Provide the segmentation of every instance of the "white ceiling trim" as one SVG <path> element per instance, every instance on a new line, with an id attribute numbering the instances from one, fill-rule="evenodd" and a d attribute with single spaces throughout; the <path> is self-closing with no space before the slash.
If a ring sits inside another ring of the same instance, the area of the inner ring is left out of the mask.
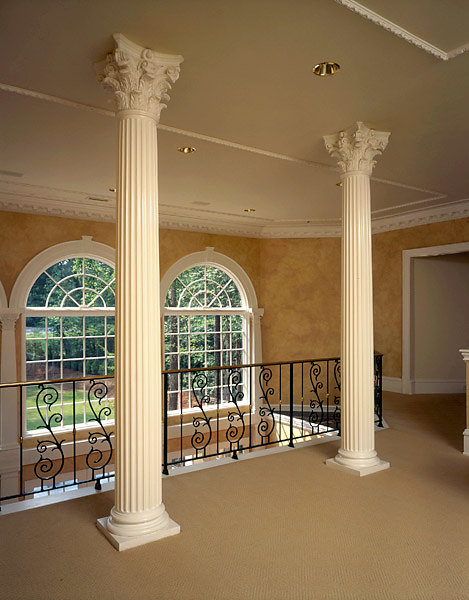
<path id="1" fill-rule="evenodd" d="M 271 223 L 254 218 L 221 213 L 216 215 L 211 212 L 205 215 L 199 211 L 197 215 L 188 215 L 184 209 L 161 205 L 159 221 L 162 228 L 255 238 L 306 238 L 341 237 L 340 220 L 315 220 L 294 224 L 288 221 Z M 44 192 L 39 195 L 0 191 L 0 210 L 45 215 L 104 222 L 115 222 L 115 205 L 114 200 L 102 206 L 90 204 L 81 192 L 70 192 L 68 198 L 56 194 L 45 197 Z M 469 198 L 448 204 L 409 210 L 403 213 L 387 217 L 372 217 L 372 232 L 377 233 L 432 223 L 469 217 Z"/>
<path id="2" fill-rule="evenodd" d="M 159 123 L 158 129 L 172 133 L 185 136 L 236 149 L 272 158 L 304 165 L 304 166 L 321 168 L 326 170 L 339 172 L 338 167 L 323 163 L 301 159 L 287 155 L 281 154 L 258 148 L 248 146 L 227 140 L 169 126 Z M 35 91 L 6 84 L 0 82 L 0 89 L 7 92 L 14 93 L 59 104 L 73 108 L 78 108 L 113 117 L 115 116 L 115 111 L 104 109 Z M 428 194 L 431 197 L 424 199 L 427 201 L 448 197 L 444 193 L 414 186 L 391 180 L 372 177 L 370 180 L 392 186 Z"/>
<path id="3" fill-rule="evenodd" d="M 363 17 L 391 32 L 395 35 L 402 38 L 408 42 L 437 57 L 446 61 L 469 50 L 469 42 L 447 52 L 437 47 L 396 24 L 377 13 L 365 7 L 354 0 L 335 0 L 336 2 L 357 13 Z"/>

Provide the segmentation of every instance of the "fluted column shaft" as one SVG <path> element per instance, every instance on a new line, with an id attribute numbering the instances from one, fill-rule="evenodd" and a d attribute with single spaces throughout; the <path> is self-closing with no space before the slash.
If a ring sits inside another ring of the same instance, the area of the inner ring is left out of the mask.
<path id="1" fill-rule="evenodd" d="M 324 137 L 327 150 L 338 159 L 339 166 L 342 172 L 342 288 L 341 383 L 341 446 L 336 457 L 325 461 L 328 465 L 361 475 L 366 475 L 389 467 L 389 463 L 380 460 L 374 448 L 374 368 L 371 233 L 370 176 L 375 162 L 372 158 L 384 150 L 389 136 L 388 132 L 376 132 L 360 122 L 346 131 Z"/>
<path id="2" fill-rule="evenodd" d="M 138 522 L 139 533 L 144 533 L 157 527 L 160 520 L 169 520 L 162 503 L 161 482 L 161 364 L 159 304 L 159 274 L 157 180 L 157 141 L 156 120 L 150 116 L 133 111 L 125 111 L 119 115 L 119 141 L 117 217 L 116 372 L 116 395 L 118 399 L 116 410 L 117 442 L 116 447 L 116 485 L 115 504 L 107 528 L 117 534 L 130 522 L 134 532 Z"/>
<path id="3" fill-rule="evenodd" d="M 343 176 L 342 211 L 342 317 L 341 352 L 341 369 L 342 445 L 339 451 L 340 458 L 352 458 L 365 466 L 369 466 L 370 460 L 377 456 L 374 449 L 373 326 L 372 278 L 371 238 L 370 185 L 369 176 L 362 172 L 348 172 Z"/>
<path id="4" fill-rule="evenodd" d="M 136 45 L 120 34 L 115 34 L 116 50 L 109 55 L 99 77 L 103 84 L 115 93 L 119 122 L 117 196 L 116 343 L 116 477 L 115 504 L 108 519 L 98 519 L 98 526 L 116 547 L 121 550 L 179 533 L 179 526 L 170 519 L 162 502 L 162 413 L 158 217 L 158 186 L 157 123 L 172 83 L 177 80 L 182 57 L 158 54 Z"/>

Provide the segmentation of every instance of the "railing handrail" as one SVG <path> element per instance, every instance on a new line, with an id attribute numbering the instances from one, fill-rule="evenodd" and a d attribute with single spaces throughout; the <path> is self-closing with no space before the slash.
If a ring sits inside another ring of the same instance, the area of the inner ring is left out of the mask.
<path id="1" fill-rule="evenodd" d="M 235 369 L 269 366 L 287 365 L 321 361 L 340 360 L 340 356 L 329 357 L 313 358 L 300 360 L 288 361 L 265 362 L 259 363 L 249 363 L 238 365 L 229 365 L 209 367 L 196 367 L 188 369 L 168 370 L 162 370 L 162 375 L 166 374 L 187 373 L 202 371 L 214 371 L 235 368 Z M 32 385 L 57 384 L 106 379 L 111 379 L 116 376 L 113 374 L 111 375 L 91 375 L 87 377 L 75 378 L 36 380 L 17 382 L 0 383 L 0 390 L 11 387 L 21 387 Z M 374 356 L 383 356 L 383 354 L 375 351 Z"/>
<path id="2" fill-rule="evenodd" d="M 22 387 L 30 385 L 36 385 L 68 383 L 84 381 L 91 381 L 105 379 L 110 379 L 116 377 L 113 373 L 112 375 L 91 375 L 87 377 L 75 378 L 58 379 L 38 380 L 34 380 L 23 382 L 0 383 L 0 390 L 5 388 L 12 387 Z"/>
<path id="3" fill-rule="evenodd" d="M 340 360 L 340 356 L 335 356 L 333 357 L 309 358 L 300 360 L 253 363 L 249 363 L 238 365 L 231 365 L 207 367 L 196 367 L 188 369 L 168 370 L 163 370 L 162 374 L 188 373 L 202 371 L 214 371 L 233 368 L 237 369 L 254 367 L 271 366 L 288 365 L 322 361 Z M 383 354 L 375 351 L 374 356 L 383 356 Z"/>

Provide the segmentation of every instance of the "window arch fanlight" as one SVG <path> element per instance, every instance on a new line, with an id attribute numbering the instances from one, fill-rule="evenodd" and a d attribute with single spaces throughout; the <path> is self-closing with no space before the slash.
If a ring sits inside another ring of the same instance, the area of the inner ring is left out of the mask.
<path id="1" fill-rule="evenodd" d="M 114 374 L 115 304 L 115 294 L 114 249 L 92 241 L 91 237 L 83 237 L 82 240 L 56 245 L 39 254 L 28 263 L 18 278 L 12 292 L 11 303 L 22 315 L 22 362 L 23 378 L 30 381 L 38 380 L 88 377 Z M 73 413 L 71 384 L 61 384 L 59 392 L 60 406 L 55 405 L 54 410 L 60 409 L 63 418 L 61 425 L 70 425 Z M 86 407 L 86 383 L 76 383 L 75 422 L 85 424 L 89 418 Z M 27 431 L 33 431 L 40 425 L 34 403 L 36 392 L 32 388 L 26 398 L 25 423 Z M 111 405 L 113 394 L 108 394 Z"/>
<path id="2" fill-rule="evenodd" d="M 171 267 L 162 279 L 161 292 L 162 311 L 164 322 L 164 369 L 169 370 L 239 365 L 261 360 L 260 353 L 260 341 L 259 312 L 255 291 L 249 278 L 243 269 L 234 261 L 208 247 L 204 252 L 193 253 L 180 260 Z M 169 410 L 191 409 L 192 405 L 189 376 L 184 374 L 168 376 Z M 207 394 L 221 402 L 229 401 L 227 384 L 224 380 L 228 377 L 228 370 L 207 372 Z"/>

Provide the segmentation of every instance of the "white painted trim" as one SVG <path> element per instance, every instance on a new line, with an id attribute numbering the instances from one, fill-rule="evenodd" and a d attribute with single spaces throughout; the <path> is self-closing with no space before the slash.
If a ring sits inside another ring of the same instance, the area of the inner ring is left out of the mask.
<path id="1" fill-rule="evenodd" d="M 402 382 L 401 378 L 386 376 L 382 376 L 383 391 L 402 393 Z"/>
<path id="2" fill-rule="evenodd" d="M 335 0 L 340 4 L 355 12 L 361 16 L 367 19 L 389 31 L 395 35 L 402 38 L 408 42 L 437 57 L 445 61 L 466 51 L 469 50 L 469 43 L 464 44 L 454 49 L 447 51 L 441 49 L 403 28 L 379 14 L 367 8 L 354 0 Z"/>
<path id="3" fill-rule="evenodd" d="M 460 243 L 450 244 L 420 248 L 403 250 L 402 255 L 402 393 L 406 394 L 419 393 L 433 393 L 431 392 L 416 392 L 414 382 L 413 347 L 414 341 L 411 334 L 411 300 L 413 285 L 413 259 L 420 257 L 436 256 L 461 253 L 469 251 L 469 242 L 462 242 Z M 426 386 L 418 386 L 421 389 Z"/>
<path id="4" fill-rule="evenodd" d="M 469 361 L 469 349 L 460 349 L 459 351 L 461 354 L 464 361 Z"/>
<path id="5" fill-rule="evenodd" d="M 19 275 L 14 285 L 10 299 L 10 307 L 16 309 L 24 310 L 31 287 L 39 275 L 47 268 L 60 260 L 68 258 L 83 256 L 93 258 L 104 262 L 115 268 L 115 250 L 109 246 L 98 242 L 93 241 L 91 236 L 82 236 L 81 240 L 70 241 L 55 245 L 46 249 L 38 254 L 28 262 Z"/>
<path id="6" fill-rule="evenodd" d="M 463 432 L 463 454 L 469 456 L 469 429 L 465 429 Z"/>
<path id="7" fill-rule="evenodd" d="M 416 379 L 410 381 L 411 394 L 449 394 L 464 393 L 466 384 L 465 379 L 449 380 L 451 379 Z"/>

